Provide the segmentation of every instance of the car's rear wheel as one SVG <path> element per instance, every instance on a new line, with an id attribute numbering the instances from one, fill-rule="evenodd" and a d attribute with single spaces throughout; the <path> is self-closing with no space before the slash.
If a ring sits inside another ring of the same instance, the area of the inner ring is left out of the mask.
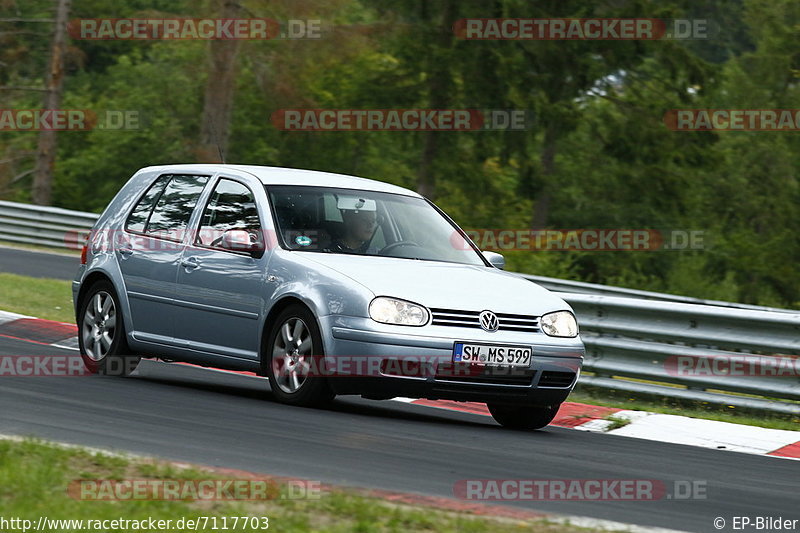
<path id="1" fill-rule="evenodd" d="M 87 369 L 93 373 L 118 376 L 125 376 L 134 371 L 140 361 L 140 357 L 132 354 L 128 346 L 120 303 L 112 284 L 107 281 L 98 281 L 90 287 L 82 301 L 79 310 L 79 342 L 80 354 Z"/>
<path id="2" fill-rule="evenodd" d="M 558 411 L 560 404 L 546 406 L 514 405 L 487 403 L 487 406 L 492 416 L 498 423 L 507 428 L 521 430 L 530 430 L 539 429 L 547 426 L 553 419 Z"/>
<path id="3" fill-rule="evenodd" d="M 329 402 L 335 396 L 325 378 L 319 375 L 322 352 L 322 339 L 314 316 L 306 307 L 296 304 L 288 307 L 278 315 L 266 343 L 262 359 L 263 371 L 268 377 L 271 389 L 276 399 L 283 403 L 304 406 L 318 406 Z"/>

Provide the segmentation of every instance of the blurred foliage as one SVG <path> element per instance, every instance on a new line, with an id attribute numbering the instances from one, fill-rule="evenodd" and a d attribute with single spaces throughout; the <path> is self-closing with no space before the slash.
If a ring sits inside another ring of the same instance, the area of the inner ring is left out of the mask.
<path id="1" fill-rule="evenodd" d="M 297 167 L 355 174 L 417 189 L 422 173 L 430 173 L 433 199 L 465 228 L 611 228 L 703 231 L 705 249 L 689 251 L 519 251 L 506 253 L 510 270 L 710 298 L 789 307 L 800 307 L 799 185 L 800 139 L 797 133 L 721 132 L 673 132 L 663 124 L 665 111 L 683 108 L 800 108 L 800 4 L 792 0 L 540 0 L 386 0 L 378 3 L 355 0 L 239 0 L 250 17 L 321 19 L 325 30 L 321 39 L 246 41 L 241 47 L 228 162 Z M 194 161 L 208 67 L 208 44 L 200 41 L 70 41 L 64 108 L 138 111 L 142 119 L 140 130 L 67 132 L 60 135 L 55 182 L 56 205 L 98 212 L 138 167 L 156 164 Z M 463 17 L 639 17 L 710 18 L 713 29 L 710 39 L 679 41 L 469 41 L 453 37 L 452 22 Z M 536 118 L 526 131 L 434 132 L 283 132 L 272 126 L 271 113 L 284 108 L 383 109 L 439 107 L 462 109 L 524 109 Z M 0 22 L 0 86 L 40 87 L 47 60 L 49 24 Z M 167 0 L 73 0 L 72 17 L 192 17 L 206 13 L 209 1 Z M 0 133 L 0 198 L 27 200 L 35 133 L 5 132 Z M 0 0 L 0 18 L 39 18 L 51 16 L 51 0 Z M 39 92 L 0 91 L 1 108 L 36 108 Z"/>

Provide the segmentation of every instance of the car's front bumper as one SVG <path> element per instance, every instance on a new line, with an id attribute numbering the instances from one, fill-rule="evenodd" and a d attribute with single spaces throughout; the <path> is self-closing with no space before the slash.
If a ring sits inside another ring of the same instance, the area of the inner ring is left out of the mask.
<path id="1" fill-rule="evenodd" d="M 499 332 L 492 333 L 477 329 L 435 326 L 415 328 L 379 324 L 367 318 L 329 316 L 321 319 L 324 347 L 328 357 L 358 361 L 356 365 L 340 365 L 339 369 L 355 369 L 350 376 L 347 371 L 337 373 L 328 381 L 338 394 L 360 394 L 370 398 L 410 397 L 485 402 L 489 401 L 541 405 L 551 405 L 564 401 L 577 381 L 585 352 L 580 338 L 563 339 L 549 337 L 541 333 Z M 502 370 L 488 369 L 478 374 L 460 371 L 452 366 L 453 346 L 455 342 L 473 342 L 503 345 L 526 345 L 534 347 L 531 367 L 506 374 Z M 384 362 L 398 362 L 385 368 Z M 426 367 L 417 370 L 416 363 Z"/>

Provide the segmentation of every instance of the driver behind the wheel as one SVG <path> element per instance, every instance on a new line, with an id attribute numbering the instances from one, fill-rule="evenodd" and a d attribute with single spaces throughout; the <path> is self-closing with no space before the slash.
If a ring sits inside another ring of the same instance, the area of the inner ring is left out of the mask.
<path id="1" fill-rule="evenodd" d="M 341 213 L 343 224 L 343 233 L 331 242 L 330 249 L 335 252 L 363 254 L 369 252 L 369 245 L 377 228 L 378 220 L 377 203 L 373 200 L 358 198 L 349 198 L 343 197 L 338 200 L 337 205 Z"/>

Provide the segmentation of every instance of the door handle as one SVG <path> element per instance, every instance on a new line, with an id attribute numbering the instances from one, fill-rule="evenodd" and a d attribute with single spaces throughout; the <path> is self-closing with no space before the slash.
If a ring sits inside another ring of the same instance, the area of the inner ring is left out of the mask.
<path id="1" fill-rule="evenodd" d="M 133 250 L 131 246 L 129 245 L 123 245 L 118 250 L 121 255 L 125 256 L 129 256 L 133 254 Z"/>
<path id="2" fill-rule="evenodd" d="M 190 257 L 181 261 L 181 266 L 188 270 L 192 270 L 197 268 L 201 265 L 196 257 Z"/>

